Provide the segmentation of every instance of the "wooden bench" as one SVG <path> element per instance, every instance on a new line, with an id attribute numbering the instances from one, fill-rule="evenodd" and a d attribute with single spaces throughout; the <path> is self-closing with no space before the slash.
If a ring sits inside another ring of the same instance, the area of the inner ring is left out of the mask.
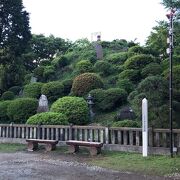
<path id="1" fill-rule="evenodd" d="M 70 146 L 68 146 L 68 150 L 70 153 L 74 153 L 79 151 L 79 146 L 85 146 L 89 148 L 91 156 L 92 155 L 96 155 L 100 153 L 101 153 L 101 148 L 103 145 L 103 143 L 97 142 L 92 142 L 82 141 L 70 140 L 65 143 Z"/>
<path id="2" fill-rule="evenodd" d="M 59 142 L 56 140 L 50 140 L 36 139 L 26 139 L 27 144 L 28 143 L 27 147 L 28 145 L 28 151 L 33 151 L 38 149 L 38 144 L 41 143 L 39 144 L 43 143 L 41 144 L 46 144 L 45 147 L 46 151 L 50 151 L 55 149 L 56 148 L 56 144 Z"/>

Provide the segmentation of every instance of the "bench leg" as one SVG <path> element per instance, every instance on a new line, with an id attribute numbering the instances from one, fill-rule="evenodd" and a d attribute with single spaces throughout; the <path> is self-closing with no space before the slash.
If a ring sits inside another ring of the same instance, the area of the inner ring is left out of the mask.
<path id="1" fill-rule="evenodd" d="M 49 144 L 51 143 L 45 145 L 45 147 L 46 151 L 50 151 L 55 150 L 56 146 L 56 144 Z"/>
<path id="2" fill-rule="evenodd" d="M 79 151 L 79 146 L 75 145 L 69 145 L 68 148 L 68 152 L 70 153 L 74 153 Z"/>
<path id="3" fill-rule="evenodd" d="M 90 154 L 93 156 L 98 154 L 101 153 L 101 148 L 99 147 L 91 147 L 90 150 Z"/>
<path id="4" fill-rule="evenodd" d="M 33 151 L 38 149 L 38 143 L 34 142 L 28 142 L 28 151 Z"/>

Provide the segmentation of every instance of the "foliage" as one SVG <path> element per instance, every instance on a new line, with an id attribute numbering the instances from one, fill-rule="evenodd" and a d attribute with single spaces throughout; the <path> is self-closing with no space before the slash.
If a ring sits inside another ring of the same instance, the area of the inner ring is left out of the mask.
<path id="1" fill-rule="evenodd" d="M 137 69 L 139 70 L 143 68 L 148 64 L 154 62 L 155 62 L 155 58 L 151 55 L 139 54 L 140 55 L 135 55 L 129 58 L 125 61 L 124 65 L 126 69 Z"/>
<path id="2" fill-rule="evenodd" d="M 57 101 L 52 104 L 51 109 L 52 112 L 62 113 L 66 115 L 68 119 L 68 122 L 77 125 L 84 125 L 88 123 L 88 107 L 87 103 L 83 98 L 77 97 L 70 97 L 66 96 L 66 97 L 61 98 L 57 100 Z"/>
<path id="3" fill-rule="evenodd" d="M 141 73 L 142 77 L 147 78 L 145 77 L 156 75 L 160 75 L 162 72 L 162 66 L 161 68 L 160 64 L 156 63 L 151 63 L 147 65 L 142 69 Z"/>
<path id="4" fill-rule="evenodd" d="M 69 63 L 69 62 L 66 56 L 58 56 L 54 58 L 51 63 L 54 67 L 58 70 L 68 65 Z"/>
<path id="5" fill-rule="evenodd" d="M 10 91 L 14 93 L 15 95 L 19 95 L 19 91 L 20 92 L 22 88 L 19 86 L 13 86 L 9 88 L 8 91 Z"/>
<path id="6" fill-rule="evenodd" d="M 80 61 L 76 64 L 77 72 L 80 74 L 88 72 L 92 72 L 93 70 L 93 68 L 91 67 L 93 67 L 91 62 L 88 60 L 82 60 Z"/>
<path id="7" fill-rule="evenodd" d="M 38 101 L 36 99 L 30 98 L 18 98 L 20 99 L 16 99 L 12 101 L 11 102 L 8 107 L 7 110 L 7 114 L 11 121 L 13 121 L 15 123 L 25 123 L 28 118 L 33 115 L 37 113 L 36 112 L 38 105 Z"/>
<path id="8" fill-rule="evenodd" d="M 65 96 L 69 94 L 71 90 L 73 82 L 73 80 L 71 79 L 66 79 L 62 81 L 62 83 L 64 86 L 64 94 Z"/>
<path id="9" fill-rule="evenodd" d="M 118 77 L 119 80 L 128 79 L 134 83 L 136 83 L 140 81 L 141 79 L 140 73 L 139 70 L 128 69 L 123 71 L 119 74 L 119 79 Z"/>
<path id="10" fill-rule="evenodd" d="M 117 88 L 118 87 L 125 90 L 128 94 L 133 91 L 134 87 L 133 83 L 128 79 L 119 79 L 116 84 L 117 84 Z"/>
<path id="11" fill-rule="evenodd" d="M 127 52 L 118 52 L 120 53 L 115 53 L 109 54 L 106 56 L 106 60 L 110 63 L 115 64 L 122 64 L 126 61 L 128 57 Z"/>
<path id="12" fill-rule="evenodd" d="M 147 50 L 145 48 L 138 45 L 134 46 L 133 46 L 128 49 L 128 57 L 133 57 L 131 56 L 142 54 L 146 54 L 147 52 Z"/>
<path id="13" fill-rule="evenodd" d="M 167 117 L 163 117 L 163 116 L 166 111 L 162 111 L 162 106 L 167 103 L 167 99 L 168 95 L 166 94 L 169 93 L 165 90 L 169 89 L 167 87 L 167 83 L 162 77 L 158 76 L 150 76 L 140 82 L 137 89 L 137 92 L 133 92 L 128 96 L 131 96 L 132 97 L 127 99 L 129 99 L 133 109 L 135 111 L 139 118 L 140 118 L 141 114 L 141 103 L 143 98 L 147 98 L 148 100 L 149 118 L 150 124 L 156 127 L 160 127 L 168 123 L 163 123 L 163 122 L 168 120 L 168 115 Z"/>
<path id="14" fill-rule="evenodd" d="M 111 110 L 125 103 L 126 101 L 127 96 L 127 92 L 125 90 L 118 88 L 111 88 L 107 90 L 99 89 L 95 89 L 91 91 L 90 92 L 91 96 L 94 98 L 95 108 L 98 110 L 104 111 Z"/>
<path id="15" fill-rule="evenodd" d="M 129 127 L 140 128 L 141 126 L 141 125 L 140 121 L 128 120 L 121 120 L 123 121 L 118 121 L 113 123 L 112 126 L 115 127 Z"/>
<path id="16" fill-rule="evenodd" d="M 24 97 L 35 98 L 39 98 L 41 94 L 41 89 L 43 85 L 43 83 L 39 82 L 34 82 L 36 83 L 31 83 L 27 85 L 24 86 L 24 88 L 23 93 Z"/>
<path id="17" fill-rule="evenodd" d="M 38 81 L 43 82 L 44 81 L 43 76 L 44 71 L 45 67 L 44 66 L 40 66 L 36 68 L 35 68 L 33 73 L 34 77 L 36 77 Z"/>
<path id="18" fill-rule="evenodd" d="M 93 89 L 99 88 L 103 87 L 103 83 L 99 76 L 98 76 L 94 73 L 86 73 L 82 74 L 78 76 L 74 79 L 71 91 L 72 91 L 73 95 L 78 96 L 83 96 L 87 94 L 87 93 Z"/>
<path id="19" fill-rule="evenodd" d="M 10 91 L 7 91 L 3 93 L 1 99 L 4 100 L 11 100 L 15 98 L 15 97 L 14 93 Z"/>
<path id="20" fill-rule="evenodd" d="M 106 76 L 107 76 L 111 74 L 112 72 L 111 64 L 103 60 L 100 60 L 96 62 L 94 66 L 95 72 L 99 72 L 101 74 L 99 75 Z"/>
<path id="21" fill-rule="evenodd" d="M 9 117 L 7 115 L 7 109 L 9 105 L 11 102 L 12 101 L 0 101 L 0 123 L 9 123 L 10 121 Z"/>
<path id="22" fill-rule="evenodd" d="M 54 79 L 55 75 L 55 68 L 52 66 L 45 66 L 43 73 L 43 77 L 44 81 L 49 81 Z"/>
<path id="23" fill-rule="evenodd" d="M 26 124 L 41 125 L 67 125 L 68 123 L 68 121 L 66 115 L 62 114 L 63 113 L 47 112 L 42 112 L 44 113 L 39 113 L 34 115 L 30 117 L 29 118 L 26 123 Z"/>
<path id="24" fill-rule="evenodd" d="M 42 86 L 41 91 L 41 93 L 47 96 L 48 100 L 48 101 L 53 102 L 64 95 L 64 87 L 62 83 L 58 81 L 52 81 L 47 83 L 46 83 Z"/>

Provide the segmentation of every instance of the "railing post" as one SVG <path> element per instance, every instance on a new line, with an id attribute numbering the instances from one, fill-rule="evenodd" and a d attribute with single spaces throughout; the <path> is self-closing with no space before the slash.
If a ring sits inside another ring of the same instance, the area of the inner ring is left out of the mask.
<path id="1" fill-rule="evenodd" d="M 153 143 L 154 145 L 153 141 L 154 137 L 153 139 L 153 127 L 152 127 L 150 128 L 149 129 L 149 146 L 152 147 L 153 147 Z"/>
<path id="2" fill-rule="evenodd" d="M 11 122 L 10 125 L 10 138 L 13 138 L 13 122 Z"/>
<path id="3" fill-rule="evenodd" d="M 109 126 L 105 128 L 105 143 L 108 144 L 109 144 Z"/>
<path id="4" fill-rule="evenodd" d="M 72 134 L 73 124 L 70 124 L 69 129 L 69 140 L 72 140 Z"/>

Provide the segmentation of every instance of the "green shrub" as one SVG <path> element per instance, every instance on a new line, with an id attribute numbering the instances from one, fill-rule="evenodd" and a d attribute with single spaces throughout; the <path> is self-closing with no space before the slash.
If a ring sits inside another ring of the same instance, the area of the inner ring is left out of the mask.
<path id="1" fill-rule="evenodd" d="M 48 112 L 44 112 L 42 113 L 36 114 L 32 116 L 27 120 L 26 124 L 41 125 L 67 125 L 68 123 L 68 121 L 66 115 L 62 114 L 63 113 Z"/>
<path id="2" fill-rule="evenodd" d="M 76 77 L 73 82 L 72 88 L 71 90 L 73 95 L 78 96 L 83 96 L 87 94 L 87 93 L 93 89 L 101 88 L 103 87 L 103 83 L 99 76 L 98 76 L 94 73 L 86 73 L 82 74 Z"/>
<path id="3" fill-rule="evenodd" d="M 3 93 L 1 97 L 2 100 L 11 100 L 15 98 L 15 96 L 13 92 L 11 91 L 7 91 Z"/>
<path id="4" fill-rule="evenodd" d="M 147 65 L 142 69 L 141 74 L 143 78 L 145 78 L 149 76 L 158 75 L 160 75 L 162 72 L 162 67 L 157 63 L 151 63 Z"/>
<path id="5" fill-rule="evenodd" d="M 43 83 L 39 82 L 34 82 L 36 83 L 31 83 L 27 85 L 26 84 L 23 91 L 23 95 L 26 97 L 33 98 L 39 98 L 41 94 L 41 89 L 43 85 Z"/>
<path id="6" fill-rule="evenodd" d="M 0 104 L 0 123 L 9 123 L 10 121 L 9 117 L 7 115 L 7 109 L 9 105 L 11 102 L 12 101 L 1 101 Z"/>
<path id="7" fill-rule="evenodd" d="M 128 56 L 127 57 L 127 52 L 121 52 L 119 53 L 113 53 L 106 56 L 106 60 L 110 63 L 115 64 L 122 64 L 127 60 Z"/>
<path id="8" fill-rule="evenodd" d="M 102 60 L 100 60 L 96 62 L 94 66 L 95 72 L 99 72 L 101 74 L 99 75 L 106 76 L 107 76 L 112 73 L 112 69 L 110 63 L 107 62 Z"/>
<path id="9" fill-rule="evenodd" d="M 56 69 L 60 69 L 68 65 L 69 63 L 68 58 L 65 56 L 59 56 L 54 59 L 53 60 L 51 63 Z"/>
<path id="10" fill-rule="evenodd" d="M 139 70 L 143 69 L 146 65 L 156 61 L 156 60 L 152 55 L 148 55 L 140 54 L 139 55 L 135 55 L 129 58 L 125 61 L 124 65 L 126 69 L 135 69 Z"/>
<path id="11" fill-rule="evenodd" d="M 125 103 L 127 98 L 127 92 L 125 90 L 118 88 L 111 88 L 107 90 L 99 89 L 97 89 L 90 91 L 91 96 L 94 98 L 95 108 L 98 110 L 106 111 L 108 110 L 112 110 L 112 109 Z"/>
<path id="12" fill-rule="evenodd" d="M 138 54 L 144 54 L 148 53 L 146 49 L 145 48 L 138 45 L 134 46 L 133 46 L 128 49 L 128 57 L 131 57 Z"/>
<path id="13" fill-rule="evenodd" d="M 51 81 L 53 82 L 49 82 L 43 85 L 41 89 L 41 93 L 47 96 L 48 100 L 48 101 L 52 102 L 56 100 L 64 95 L 64 87 L 62 83 L 58 81 Z"/>
<path id="14" fill-rule="evenodd" d="M 23 84 L 25 85 L 30 83 L 31 81 L 31 77 L 34 75 L 31 73 L 27 74 L 26 74 L 24 78 L 24 83 Z"/>
<path id="15" fill-rule="evenodd" d="M 87 103 L 83 98 L 77 97 L 67 97 L 69 96 L 58 99 L 56 102 L 55 101 L 52 105 L 51 110 L 53 112 L 62 113 L 66 115 L 68 119 L 68 122 L 77 125 L 83 125 L 88 123 L 88 107 Z"/>
<path id="16" fill-rule="evenodd" d="M 128 79 L 134 83 L 136 83 L 140 81 L 141 79 L 140 71 L 138 70 L 129 69 L 122 71 L 119 75 L 119 80 Z"/>
<path id="17" fill-rule="evenodd" d="M 65 79 L 67 80 L 63 80 L 62 83 L 64 86 L 64 95 L 68 95 L 70 92 L 72 87 L 73 81 L 72 79 Z"/>
<path id="18" fill-rule="evenodd" d="M 52 66 L 45 66 L 43 73 L 43 77 L 45 81 L 49 81 L 54 79 L 55 75 L 55 68 Z"/>
<path id="19" fill-rule="evenodd" d="M 21 87 L 19 86 L 14 86 L 8 89 L 8 91 L 10 91 L 14 93 L 14 95 L 19 95 L 20 90 L 21 92 Z"/>
<path id="20" fill-rule="evenodd" d="M 35 114 L 36 114 L 36 112 L 38 105 L 38 101 L 36 99 L 30 98 L 18 98 L 20 99 L 16 99 L 12 101 L 11 102 L 8 107 L 7 110 L 7 114 L 11 121 L 13 121 L 15 123 L 25 123 L 29 117 Z"/>
<path id="21" fill-rule="evenodd" d="M 128 94 L 133 91 L 134 87 L 133 83 L 128 79 L 121 79 L 117 81 L 117 86 L 120 88 L 125 90 Z"/>
<path id="22" fill-rule="evenodd" d="M 34 74 L 33 72 L 34 78 L 35 76 L 38 80 L 39 81 L 43 81 L 43 80 L 44 66 L 40 66 L 34 69 Z"/>
<path id="23" fill-rule="evenodd" d="M 132 120 L 125 120 L 121 121 L 118 121 L 113 123 L 112 126 L 115 127 L 129 127 L 140 128 L 141 126 L 141 122 Z"/>
<path id="24" fill-rule="evenodd" d="M 80 61 L 76 64 L 77 72 L 80 74 L 88 72 L 92 72 L 93 71 L 93 67 L 90 61 L 88 60 L 82 60 Z"/>

